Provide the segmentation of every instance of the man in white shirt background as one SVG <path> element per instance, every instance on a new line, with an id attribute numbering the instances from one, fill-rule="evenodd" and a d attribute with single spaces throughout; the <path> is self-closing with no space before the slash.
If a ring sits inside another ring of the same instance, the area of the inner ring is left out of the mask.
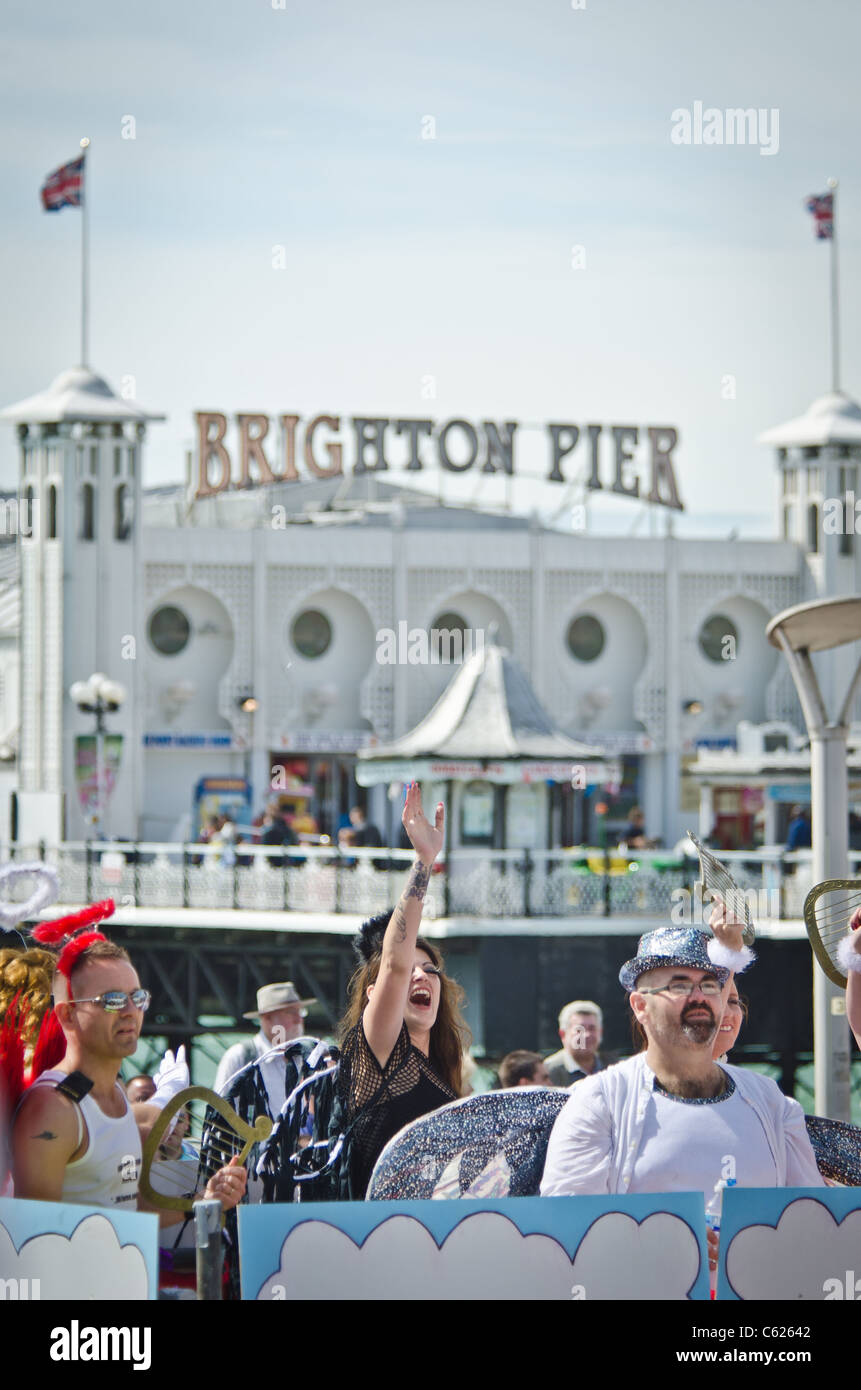
<path id="1" fill-rule="evenodd" d="M 601 1008 L 590 1000 L 575 1000 L 565 1005 L 559 1014 L 558 1029 L 563 1045 L 561 1049 L 544 1060 L 550 1079 L 550 1084 L 559 1087 L 567 1087 L 586 1076 L 601 1070 L 603 1064 L 598 1054 L 603 1034 L 602 1028 L 603 1020 Z"/>

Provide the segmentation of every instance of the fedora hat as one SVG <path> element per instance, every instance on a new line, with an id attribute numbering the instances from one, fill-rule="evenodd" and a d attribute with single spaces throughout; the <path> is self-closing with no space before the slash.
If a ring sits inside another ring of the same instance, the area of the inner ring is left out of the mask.
<path id="1" fill-rule="evenodd" d="M 292 981 L 288 981 L 265 985 L 257 990 L 257 1009 L 243 1013 L 242 1017 L 251 1020 L 259 1018 L 263 1014 L 268 1013 L 281 1008 L 290 1006 L 307 1007 L 317 1002 L 316 997 L 301 999 Z"/>
<path id="2" fill-rule="evenodd" d="M 645 934 L 640 939 L 636 956 L 622 966 L 619 973 L 620 982 L 629 993 L 635 990 L 638 978 L 650 970 L 667 966 L 681 966 L 707 971 L 718 979 L 723 986 L 732 972 L 728 968 L 714 963 L 709 954 L 708 946 L 714 939 L 704 932 L 688 927 L 664 927 Z"/>

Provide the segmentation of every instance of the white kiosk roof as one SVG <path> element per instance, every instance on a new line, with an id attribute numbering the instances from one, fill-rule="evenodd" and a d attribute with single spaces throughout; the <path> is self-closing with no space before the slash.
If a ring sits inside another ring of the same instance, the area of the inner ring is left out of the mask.
<path id="1" fill-rule="evenodd" d="M 469 656 L 431 710 L 416 727 L 392 743 L 358 751 L 362 761 L 427 758 L 476 760 L 493 759 L 581 760 L 602 758 L 601 751 L 574 740 L 555 727 L 541 705 L 524 671 L 507 650 L 498 646 L 493 636 Z"/>

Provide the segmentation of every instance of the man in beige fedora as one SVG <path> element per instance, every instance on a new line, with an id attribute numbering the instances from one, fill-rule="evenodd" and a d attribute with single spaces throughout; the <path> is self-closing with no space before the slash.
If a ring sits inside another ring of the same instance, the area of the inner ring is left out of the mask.
<path id="1" fill-rule="evenodd" d="M 259 1031 L 252 1037 L 229 1048 L 222 1058 L 217 1071 L 214 1089 L 223 1094 L 234 1074 L 250 1063 L 276 1048 L 303 1035 L 308 1006 L 317 1002 L 315 998 L 301 998 L 292 981 L 264 985 L 257 992 L 257 1008 L 243 1014 L 244 1018 L 260 1021 Z M 286 1066 L 283 1054 L 276 1054 L 261 1063 L 260 1071 L 268 1093 L 270 1115 L 274 1120 L 278 1117 L 286 1099 Z"/>

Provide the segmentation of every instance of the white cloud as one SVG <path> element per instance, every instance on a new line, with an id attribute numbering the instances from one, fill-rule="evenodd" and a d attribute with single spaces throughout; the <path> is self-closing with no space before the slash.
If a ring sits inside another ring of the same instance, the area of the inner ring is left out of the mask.
<path id="1" fill-rule="evenodd" d="M 418 1219 L 393 1215 L 376 1228 L 360 1247 L 345 1234 L 324 1221 L 307 1221 L 293 1228 L 283 1242 L 279 1269 L 264 1282 L 259 1298 L 350 1299 L 474 1300 L 571 1299 L 573 1286 L 582 1284 L 586 1299 L 654 1297 L 684 1298 L 696 1277 L 699 1259 L 696 1240 L 685 1222 L 664 1213 L 651 1216 L 639 1225 L 632 1218 L 616 1213 L 598 1219 L 582 1241 L 573 1264 L 564 1249 L 554 1238 L 539 1234 L 522 1235 L 507 1217 L 494 1212 L 478 1212 L 463 1219 L 440 1246 Z"/>
<path id="2" fill-rule="evenodd" d="M 121 1246 L 111 1222 L 101 1214 L 84 1217 L 70 1238 L 56 1233 L 40 1235 L 24 1242 L 18 1252 L 6 1227 L 0 1222 L 0 1277 L 31 1281 L 38 1279 L 41 1300 L 134 1300 L 148 1299 L 150 1293 L 144 1256 L 136 1245 Z"/>
<path id="3" fill-rule="evenodd" d="M 861 1211 L 852 1211 L 839 1224 L 824 1204 L 810 1197 L 793 1201 L 784 1211 L 776 1227 L 764 1225 L 747 1226 L 732 1240 L 727 1253 L 727 1274 L 732 1288 L 744 1300 L 822 1300 L 825 1280 L 836 1278 L 843 1281 L 847 1270 L 861 1277 Z"/>
<path id="4" fill-rule="evenodd" d="M 687 1222 L 669 1213 L 655 1213 L 639 1223 L 626 1213 L 614 1212 L 601 1217 L 590 1227 L 577 1249 L 571 1281 L 584 1287 L 586 1299 L 630 1300 L 647 1298 L 655 1300 L 682 1299 L 687 1297 L 697 1277 L 700 1261 L 699 1249 L 696 1238 Z"/>

